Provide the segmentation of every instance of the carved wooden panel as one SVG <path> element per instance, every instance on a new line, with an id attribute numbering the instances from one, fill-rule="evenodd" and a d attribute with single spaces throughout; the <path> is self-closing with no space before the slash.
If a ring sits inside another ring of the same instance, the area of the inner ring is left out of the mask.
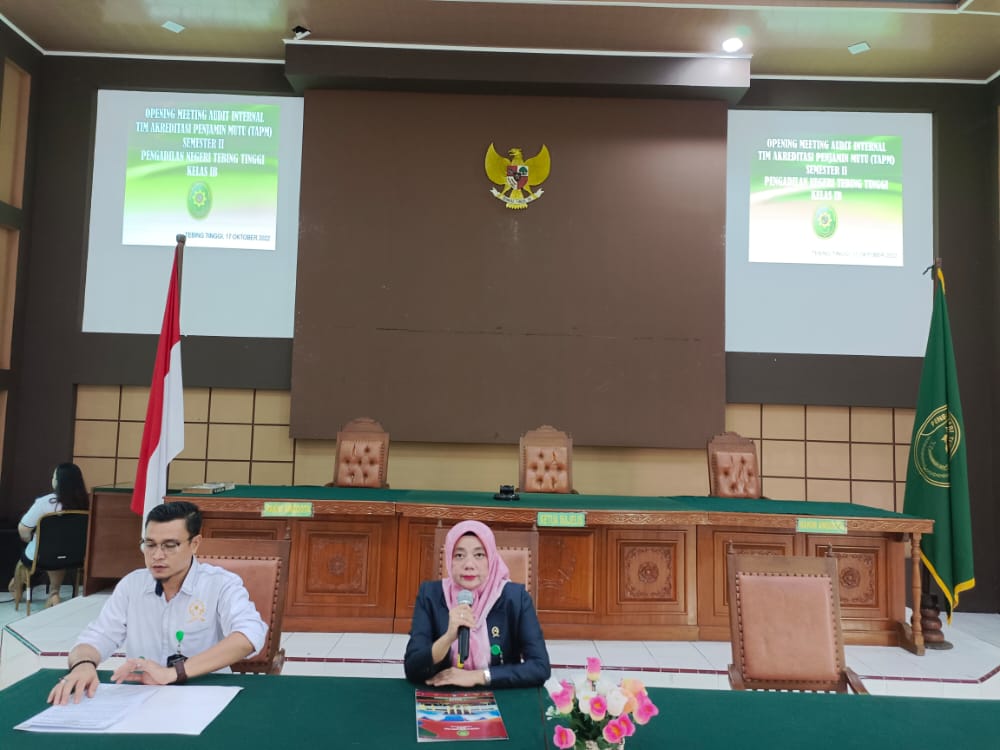
<path id="1" fill-rule="evenodd" d="M 313 614 L 321 611 L 348 617 L 355 613 L 359 616 L 392 615 L 395 591 L 396 529 L 394 518 L 370 517 L 347 517 L 343 521 L 310 519 L 292 522 L 292 555 L 289 604 L 285 611 L 293 610 L 303 616 L 303 608 Z"/>
<path id="2" fill-rule="evenodd" d="M 594 612 L 597 598 L 596 586 L 597 554 L 596 529 L 589 528 L 581 530 L 540 529 L 538 594 L 536 598 L 536 609 L 555 612 Z"/>
<path id="3" fill-rule="evenodd" d="M 258 519 L 204 518 L 202 529 L 202 535 L 207 538 L 263 539 L 268 540 L 286 540 L 288 523 L 283 519 Z"/>
<path id="4" fill-rule="evenodd" d="M 699 527 L 698 533 L 698 625 L 729 626 L 726 554 L 731 543 L 735 552 L 747 554 L 788 555 L 804 553 L 801 541 L 797 546 L 794 532 L 742 531 L 736 528 L 714 527 Z"/>
<path id="5" fill-rule="evenodd" d="M 819 556 L 827 554 L 827 549 L 832 546 L 833 553 L 838 559 L 840 601 L 842 618 L 855 618 L 888 617 L 887 540 L 881 537 L 835 536 L 808 536 L 809 554 Z"/>
<path id="6" fill-rule="evenodd" d="M 689 601 L 688 593 L 694 580 L 694 528 L 671 530 L 649 529 L 607 529 L 608 582 L 606 610 L 609 615 L 644 614 L 676 614 L 694 611 L 693 595 Z"/>
<path id="7" fill-rule="evenodd" d="M 398 547 L 398 569 L 396 575 L 395 621 L 394 628 L 395 632 L 408 632 L 417 592 L 421 582 L 438 578 L 437 565 L 438 561 L 433 548 L 436 522 L 417 518 L 400 517 L 399 522 Z"/>

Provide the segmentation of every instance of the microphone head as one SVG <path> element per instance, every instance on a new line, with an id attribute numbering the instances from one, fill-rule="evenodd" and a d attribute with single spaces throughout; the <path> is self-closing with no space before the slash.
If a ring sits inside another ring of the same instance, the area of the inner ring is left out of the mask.
<path id="1" fill-rule="evenodd" d="M 474 595 L 469 589 L 463 589 L 458 592 L 457 597 L 457 604 L 465 604 L 471 606 L 474 602 Z"/>

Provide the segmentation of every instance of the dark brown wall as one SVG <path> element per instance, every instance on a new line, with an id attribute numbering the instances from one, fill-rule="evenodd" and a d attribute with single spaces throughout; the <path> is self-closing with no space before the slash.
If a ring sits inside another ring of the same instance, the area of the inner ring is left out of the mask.
<path id="1" fill-rule="evenodd" d="M 319 91 L 306 93 L 291 424 L 294 437 L 334 438 L 340 425 L 362 413 L 388 425 L 394 439 L 438 442 L 514 443 L 525 430 L 547 422 L 569 431 L 579 445 L 699 447 L 724 425 L 724 273 L 726 110 L 724 102 L 455 95 L 394 92 Z M 517 146 L 529 160 L 546 144 L 553 163 L 540 200 L 514 211 L 492 196 L 483 158 L 493 142 L 500 153 Z"/>

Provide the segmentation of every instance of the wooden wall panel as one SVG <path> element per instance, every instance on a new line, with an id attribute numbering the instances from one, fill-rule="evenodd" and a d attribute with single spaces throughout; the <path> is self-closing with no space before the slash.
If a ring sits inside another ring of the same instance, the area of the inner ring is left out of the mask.
<path id="1" fill-rule="evenodd" d="M 379 632 L 391 632 L 396 586 L 397 527 L 395 517 L 347 517 L 342 520 L 297 520 L 292 523 L 292 559 L 290 567 L 289 595 L 286 607 L 285 626 L 287 630 L 312 629 L 311 622 L 322 619 L 330 629 L 338 629 L 338 622 L 350 621 L 357 628 Z"/>
<path id="2" fill-rule="evenodd" d="M 607 596 L 604 609 L 610 615 L 627 616 L 629 622 L 640 620 L 667 622 L 692 625 L 696 623 L 696 594 L 695 557 L 696 540 L 694 526 L 675 530 L 647 529 L 607 529 L 607 555 L 612 564 L 607 566 Z"/>
<path id="3" fill-rule="evenodd" d="M 261 519 L 203 518 L 202 535 L 206 538 L 282 540 L 288 539 L 288 523 L 283 519 Z"/>
<path id="4" fill-rule="evenodd" d="M 600 530 L 591 528 L 577 531 L 546 529 L 541 530 L 539 557 L 539 590 L 536 606 L 540 612 L 568 614 L 589 615 L 595 613 L 598 597 L 596 576 L 598 547 L 596 537 Z"/>
<path id="5" fill-rule="evenodd" d="M 827 554 L 827 549 L 831 547 L 838 560 L 841 613 L 845 629 L 867 628 L 861 622 L 886 621 L 890 620 L 889 597 L 891 572 L 888 558 L 890 541 L 882 537 L 862 537 L 852 536 L 809 536 L 807 542 L 808 554 L 818 556 Z"/>

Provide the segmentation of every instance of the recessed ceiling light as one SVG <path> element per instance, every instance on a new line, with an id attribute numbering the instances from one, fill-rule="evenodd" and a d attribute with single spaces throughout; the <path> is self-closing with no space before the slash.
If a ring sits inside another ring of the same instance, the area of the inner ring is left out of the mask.
<path id="1" fill-rule="evenodd" d="M 185 30 L 186 27 L 177 23 L 168 20 L 162 24 L 162 28 L 163 28 L 174 33 L 180 33 Z"/>
<path id="2" fill-rule="evenodd" d="M 848 46 L 847 48 L 852 55 L 860 54 L 868 51 L 872 48 L 870 46 L 867 42 L 863 41 Z"/>
<path id="3" fill-rule="evenodd" d="M 722 44 L 722 48 L 725 52 L 730 53 L 736 52 L 743 48 L 743 43 L 741 39 L 737 37 L 733 37 L 725 40 Z"/>

